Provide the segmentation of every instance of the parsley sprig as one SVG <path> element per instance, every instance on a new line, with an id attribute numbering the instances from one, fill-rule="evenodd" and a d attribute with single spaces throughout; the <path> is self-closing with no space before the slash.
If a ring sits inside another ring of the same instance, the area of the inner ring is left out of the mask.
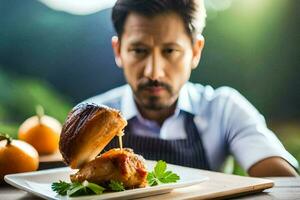
<path id="1" fill-rule="evenodd" d="M 58 194 L 63 196 L 67 194 L 67 192 L 71 186 L 72 184 L 59 180 L 61 181 L 52 183 L 51 188 L 54 191 L 58 193 Z"/>
<path id="2" fill-rule="evenodd" d="M 173 171 L 166 171 L 167 169 L 167 164 L 165 161 L 159 160 L 156 164 L 156 165 L 153 172 L 149 172 L 147 177 L 147 181 L 150 186 L 154 186 L 156 185 L 168 183 L 172 183 L 177 182 L 180 178 L 177 174 L 172 172 Z"/>
<path id="3" fill-rule="evenodd" d="M 78 196 L 96 194 L 102 194 L 105 189 L 105 188 L 98 185 L 94 183 L 89 182 L 85 180 L 85 181 L 81 183 L 77 182 L 69 183 L 59 180 L 61 181 L 52 183 L 51 187 L 53 191 L 54 191 L 60 195 L 65 196 L 65 195 L 72 196 Z M 122 182 L 111 180 L 108 186 L 110 190 L 115 191 L 123 191 L 126 189 L 125 188 Z"/>
<path id="4" fill-rule="evenodd" d="M 102 194 L 105 189 L 105 188 L 102 187 L 96 184 L 85 181 L 81 183 L 77 182 L 72 183 L 68 183 L 63 181 L 58 181 L 60 182 L 53 182 L 51 186 L 52 190 L 63 196 L 67 195 L 70 196 L 78 196 L 96 194 Z"/>
<path id="5" fill-rule="evenodd" d="M 123 183 L 118 181 L 111 180 L 109 186 L 109 188 L 113 191 L 124 191 L 125 189 Z"/>

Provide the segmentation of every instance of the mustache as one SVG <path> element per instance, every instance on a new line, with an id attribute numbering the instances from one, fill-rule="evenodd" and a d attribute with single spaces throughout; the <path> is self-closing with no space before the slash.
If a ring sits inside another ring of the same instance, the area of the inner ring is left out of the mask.
<path id="1" fill-rule="evenodd" d="M 138 92 L 139 91 L 146 89 L 150 87 L 161 87 L 165 88 L 168 92 L 172 93 L 172 87 L 168 84 L 157 80 L 153 80 L 147 79 L 147 80 L 139 84 L 137 90 L 138 88 Z"/>

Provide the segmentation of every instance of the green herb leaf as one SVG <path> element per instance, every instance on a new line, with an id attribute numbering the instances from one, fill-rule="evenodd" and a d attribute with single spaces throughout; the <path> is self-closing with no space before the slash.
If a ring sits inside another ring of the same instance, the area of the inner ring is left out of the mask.
<path id="1" fill-rule="evenodd" d="M 153 172 L 149 172 L 147 176 L 147 179 L 148 185 L 153 186 L 157 185 L 158 184 L 157 181 L 158 181 L 155 176 Z"/>
<path id="2" fill-rule="evenodd" d="M 124 191 L 125 189 L 123 183 L 118 181 L 111 180 L 109 186 L 112 191 Z"/>
<path id="3" fill-rule="evenodd" d="M 156 177 L 158 178 L 163 177 L 163 175 L 167 167 L 167 165 L 165 161 L 159 160 L 154 168 L 154 172 Z"/>
<path id="4" fill-rule="evenodd" d="M 162 183 L 172 183 L 177 182 L 180 178 L 177 174 L 170 172 L 172 171 L 168 171 L 166 172 L 165 172 L 163 176 L 160 180 Z"/>
<path id="5" fill-rule="evenodd" d="M 155 167 L 153 172 L 149 172 L 147 177 L 147 181 L 150 186 L 153 186 L 166 183 L 172 183 L 177 182 L 180 178 L 178 175 L 170 171 L 166 171 L 167 167 L 167 165 L 165 161 L 159 160 L 161 161 L 158 161 Z"/>
<path id="6" fill-rule="evenodd" d="M 105 189 L 105 188 L 102 187 L 96 184 L 88 182 L 89 183 L 85 186 L 94 192 L 96 194 L 102 194 Z"/>
<path id="7" fill-rule="evenodd" d="M 59 180 L 61 181 L 52 183 L 51 187 L 53 191 L 57 192 L 58 194 L 63 196 L 67 194 L 67 192 L 71 185 L 70 183 L 66 183 L 66 182 Z"/>
<path id="8" fill-rule="evenodd" d="M 96 194 L 102 194 L 105 189 L 105 188 L 102 187 L 94 183 L 91 183 L 87 181 L 82 182 L 84 183 L 75 182 L 71 183 L 67 183 L 63 181 L 58 181 L 60 182 L 53 182 L 51 186 L 52 190 L 63 196 L 67 195 L 70 196 L 78 196 Z"/>
<path id="9" fill-rule="evenodd" d="M 70 196 L 79 196 L 83 193 L 84 196 L 86 194 L 85 187 L 80 183 L 73 183 L 67 192 L 67 195 Z"/>

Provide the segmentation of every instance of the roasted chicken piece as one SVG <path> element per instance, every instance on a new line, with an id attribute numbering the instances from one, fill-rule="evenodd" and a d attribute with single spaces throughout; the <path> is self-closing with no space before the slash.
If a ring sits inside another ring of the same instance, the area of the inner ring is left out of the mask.
<path id="1" fill-rule="evenodd" d="M 147 172 L 145 162 L 142 156 L 136 154 L 130 149 L 112 149 L 96 157 L 115 136 L 118 136 L 120 140 L 120 146 L 122 146 L 121 135 L 127 123 L 126 119 L 121 115 L 120 111 L 103 105 L 99 105 L 91 103 L 84 103 L 78 105 L 71 110 L 63 126 L 60 138 L 60 151 L 66 164 L 70 165 L 71 168 L 80 170 L 78 172 L 70 177 L 72 182 L 82 182 L 86 180 L 90 182 L 105 186 L 112 180 L 122 182 L 125 188 L 145 187 L 147 182 L 146 180 Z"/>
<path id="2" fill-rule="evenodd" d="M 116 148 L 108 151 L 97 157 L 93 160 L 87 163 L 75 174 L 70 176 L 72 182 L 82 182 L 85 180 L 98 184 L 103 185 L 108 184 L 110 180 L 113 180 L 122 182 L 125 188 L 132 189 L 132 188 L 145 187 L 147 183 L 147 171 L 144 158 L 140 155 L 134 154 L 133 150 L 126 148 L 121 150 Z"/>

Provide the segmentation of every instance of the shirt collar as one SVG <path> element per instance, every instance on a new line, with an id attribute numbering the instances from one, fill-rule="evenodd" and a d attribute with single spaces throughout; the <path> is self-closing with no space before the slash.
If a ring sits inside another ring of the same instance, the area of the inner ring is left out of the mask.
<path id="1" fill-rule="evenodd" d="M 121 100 L 121 110 L 123 117 L 127 120 L 140 115 L 136 105 L 134 99 L 133 93 L 129 85 L 126 85 L 124 94 Z M 194 109 L 193 110 L 193 105 L 190 97 L 189 90 L 190 85 L 189 82 L 182 87 L 180 91 L 176 109 L 178 110 L 182 110 L 190 113 L 196 115 L 196 113 Z"/>
<path id="2" fill-rule="evenodd" d="M 195 115 L 197 114 L 193 108 L 193 104 L 189 89 L 191 87 L 191 83 L 189 82 L 188 82 L 181 88 L 178 99 L 177 106 L 179 109 L 190 113 Z"/>
<path id="3" fill-rule="evenodd" d="M 127 84 L 125 88 L 124 94 L 123 95 L 121 99 L 121 109 L 120 107 L 123 117 L 127 120 L 128 120 L 132 118 L 138 114 L 138 110 L 135 103 L 133 93 L 129 85 Z"/>

